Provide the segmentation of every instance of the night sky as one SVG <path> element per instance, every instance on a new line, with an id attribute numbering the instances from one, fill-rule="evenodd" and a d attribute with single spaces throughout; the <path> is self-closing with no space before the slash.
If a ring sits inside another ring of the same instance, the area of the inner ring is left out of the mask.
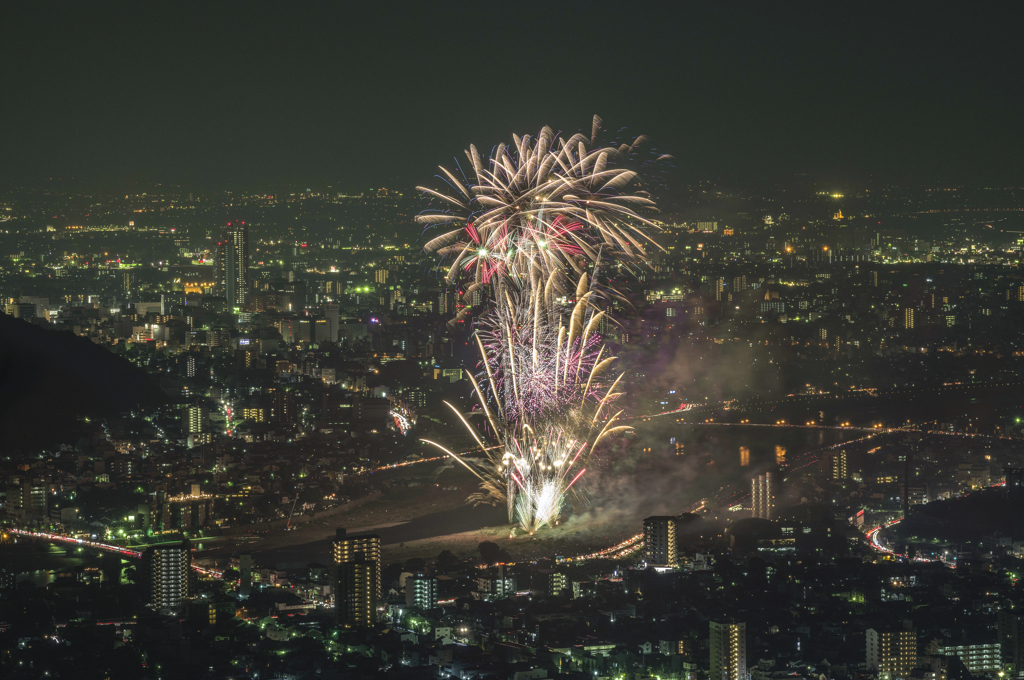
<path id="1" fill-rule="evenodd" d="M 307 183 L 348 189 L 429 182 L 436 164 L 448 162 L 472 141 L 484 148 L 547 124 L 566 131 L 588 130 L 593 113 L 603 116 L 607 129 L 649 134 L 659 150 L 676 155 L 679 171 L 688 176 L 750 178 L 810 173 L 821 177 L 1013 182 L 1020 179 L 1024 131 L 1024 57 L 1021 4 L 853 3 L 548 3 L 507 2 L 165 3 L 4 3 L 0 10 L 0 185 L 13 186 L 58 176 L 93 183 L 164 181 L 201 189 Z"/>

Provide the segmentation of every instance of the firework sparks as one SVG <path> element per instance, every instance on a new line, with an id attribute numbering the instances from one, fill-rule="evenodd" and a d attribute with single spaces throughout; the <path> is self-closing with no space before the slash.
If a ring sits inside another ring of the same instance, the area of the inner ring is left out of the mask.
<path id="1" fill-rule="evenodd" d="M 458 460 L 481 480 L 481 490 L 469 498 L 472 503 L 506 504 L 510 520 L 529 533 L 556 522 L 568 499 L 576 493 L 576 485 L 591 455 L 604 438 L 629 429 L 615 424 L 621 412 L 611 413 L 612 405 L 621 394 L 616 391 L 621 375 L 608 385 L 602 376 L 615 357 L 605 356 L 605 348 L 600 345 L 597 328 L 601 313 L 595 310 L 584 293 L 571 309 L 568 326 L 552 325 L 536 294 L 526 289 L 514 297 L 510 295 L 488 316 L 486 328 L 477 337 L 483 368 L 478 379 L 470 376 L 492 435 L 499 445 L 488 448 L 478 432 L 457 409 L 448 404 L 474 437 L 484 457 L 475 461 Z"/>
<path id="2" fill-rule="evenodd" d="M 506 294 L 490 313 L 482 319 L 476 337 L 485 369 L 478 377 L 487 392 L 493 393 L 493 399 L 505 407 L 502 417 L 507 423 L 527 418 L 533 422 L 545 416 L 564 414 L 577 405 L 600 403 L 603 386 L 602 377 L 615 358 L 608 355 L 600 342 L 599 332 L 606 321 L 605 313 L 590 303 L 594 292 L 587 289 L 588 276 L 580 277 L 575 305 L 560 305 L 545 298 L 544 291 L 538 286 Z"/>
<path id="3" fill-rule="evenodd" d="M 482 457 L 467 461 L 438 444 L 424 440 L 457 460 L 480 479 L 480 490 L 468 499 L 474 503 L 506 504 L 510 520 L 529 533 L 556 522 L 568 499 L 579 493 L 588 460 L 603 439 L 630 429 L 616 423 L 622 411 L 612 412 L 621 375 L 609 384 L 604 375 L 615 359 L 600 341 L 600 330 L 609 322 L 599 306 L 603 294 L 594 281 L 604 259 L 624 263 L 644 255 L 651 241 L 644 231 L 655 224 L 639 213 L 655 206 L 645 192 L 632 189 L 638 174 L 625 166 L 641 140 L 617 147 L 594 146 L 601 119 L 595 117 L 592 137 L 577 134 L 565 140 L 546 127 L 535 137 L 515 136 L 513 146 L 500 145 L 486 163 L 472 146 L 467 152 L 473 179 L 462 178 L 441 167 L 451 193 L 419 188 L 425 195 L 443 204 L 443 209 L 416 218 L 422 224 L 449 228 L 424 246 L 447 262 L 446 280 L 468 281 L 465 296 L 489 284 L 493 307 L 483 315 L 474 337 L 481 356 L 481 373 L 470 378 L 486 423 L 482 434 L 454 407 L 448 404 L 477 442 Z M 481 436 L 496 440 L 496 446 L 486 446 Z M 468 306 L 455 321 L 470 313 Z"/>
<path id="4" fill-rule="evenodd" d="M 616 147 L 593 147 L 600 121 L 596 116 L 592 138 L 577 134 L 565 140 L 546 127 L 536 136 L 514 136 L 513 146 L 500 145 L 485 163 L 473 145 L 466 153 L 472 173 L 468 179 L 441 167 L 443 178 L 451 189 L 447 193 L 424 187 L 417 188 L 441 207 L 416 218 L 420 224 L 451 229 L 427 242 L 425 249 L 449 261 L 446 280 L 469 280 L 469 289 L 510 280 L 520 282 L 539 271 L 545 278 L 555 273 L 559 279 L 570 269 L 577 277 L 602 257 L 626 261 L 646 255 L 646 249 L 654 243 L 644 231 L 657 226 L 640 213 L 654 208 L 654 202 L 644 191 L 633 189 L 638 173 L 624 166 L 644 138 Z"/>

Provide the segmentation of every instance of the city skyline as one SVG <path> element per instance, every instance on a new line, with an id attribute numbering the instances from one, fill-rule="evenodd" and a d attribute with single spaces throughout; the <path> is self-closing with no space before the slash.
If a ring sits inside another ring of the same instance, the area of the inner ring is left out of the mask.
<path id="1" fill-rule="evenodd" d="M 0 123 L 9 134 L 0 149 L 0 669 L 3 680 L 441 680 L 1024 680 L 1024 179 L 1016 155 L 1024 140 L 1019 5 L 866 5 L 228 2 L 7 4 L 0 9 Z"/>

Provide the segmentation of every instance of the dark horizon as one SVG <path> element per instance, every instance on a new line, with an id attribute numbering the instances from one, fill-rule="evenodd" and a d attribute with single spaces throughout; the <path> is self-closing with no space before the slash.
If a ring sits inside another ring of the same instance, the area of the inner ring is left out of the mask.
<path id="1" fill-rule="evenodd" d="M 880 180 L 1014 182 L 1021 178 L 1014 151 L 1022 145 L 1021 45 L 1013 33 L 1018 7 L 999 14 L 990 7 L 869 7 L 859 13 L 741 5 L 664 9 L 651 5 L 630 11 L 611 5 L 566 6 L 390 5 L 386 7 L 321 4 L 222 3 L 214 5 L 9 5 L 1 12 L 9 34 L 2 47 L 3 129 L 8 132 L 0 173 L 0 187 L 37 185 L 50 177 L 109 188 L 139 183 L 172 183 L 193 190 L 320 183 L 345 191 L 358 187 L 428 183 L 438 164 L 451 164 L 471 142 L 483 149 L 547 125 L 569 132 L 589 130 L 592 114 L 601 115 L 611 136 L 645 134 L 660 151 L 675 155 L 679 177 L 724 176 L 737 182 L 805 173 L 838 181 Z"/>

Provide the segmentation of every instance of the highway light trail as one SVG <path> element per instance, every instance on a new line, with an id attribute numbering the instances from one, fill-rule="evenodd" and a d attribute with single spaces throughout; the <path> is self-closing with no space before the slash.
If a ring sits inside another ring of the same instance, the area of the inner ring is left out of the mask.
<path id="1" fill-rule="evenodd" d="M 68 544 L 88 548 L 111 552 L 136 559 L 142 559 L 143 552 L 126 547 L 103 543 L 96 541 L 57 534 L 42 532 L 34 532 L 17 529 L 6 529 L 7 532 L 21 536 Z M 223 578 L 223 572 L 217 570 L 204 568 L 192 563 L 192 569 L 198 573 L 216 578 Z"/>

